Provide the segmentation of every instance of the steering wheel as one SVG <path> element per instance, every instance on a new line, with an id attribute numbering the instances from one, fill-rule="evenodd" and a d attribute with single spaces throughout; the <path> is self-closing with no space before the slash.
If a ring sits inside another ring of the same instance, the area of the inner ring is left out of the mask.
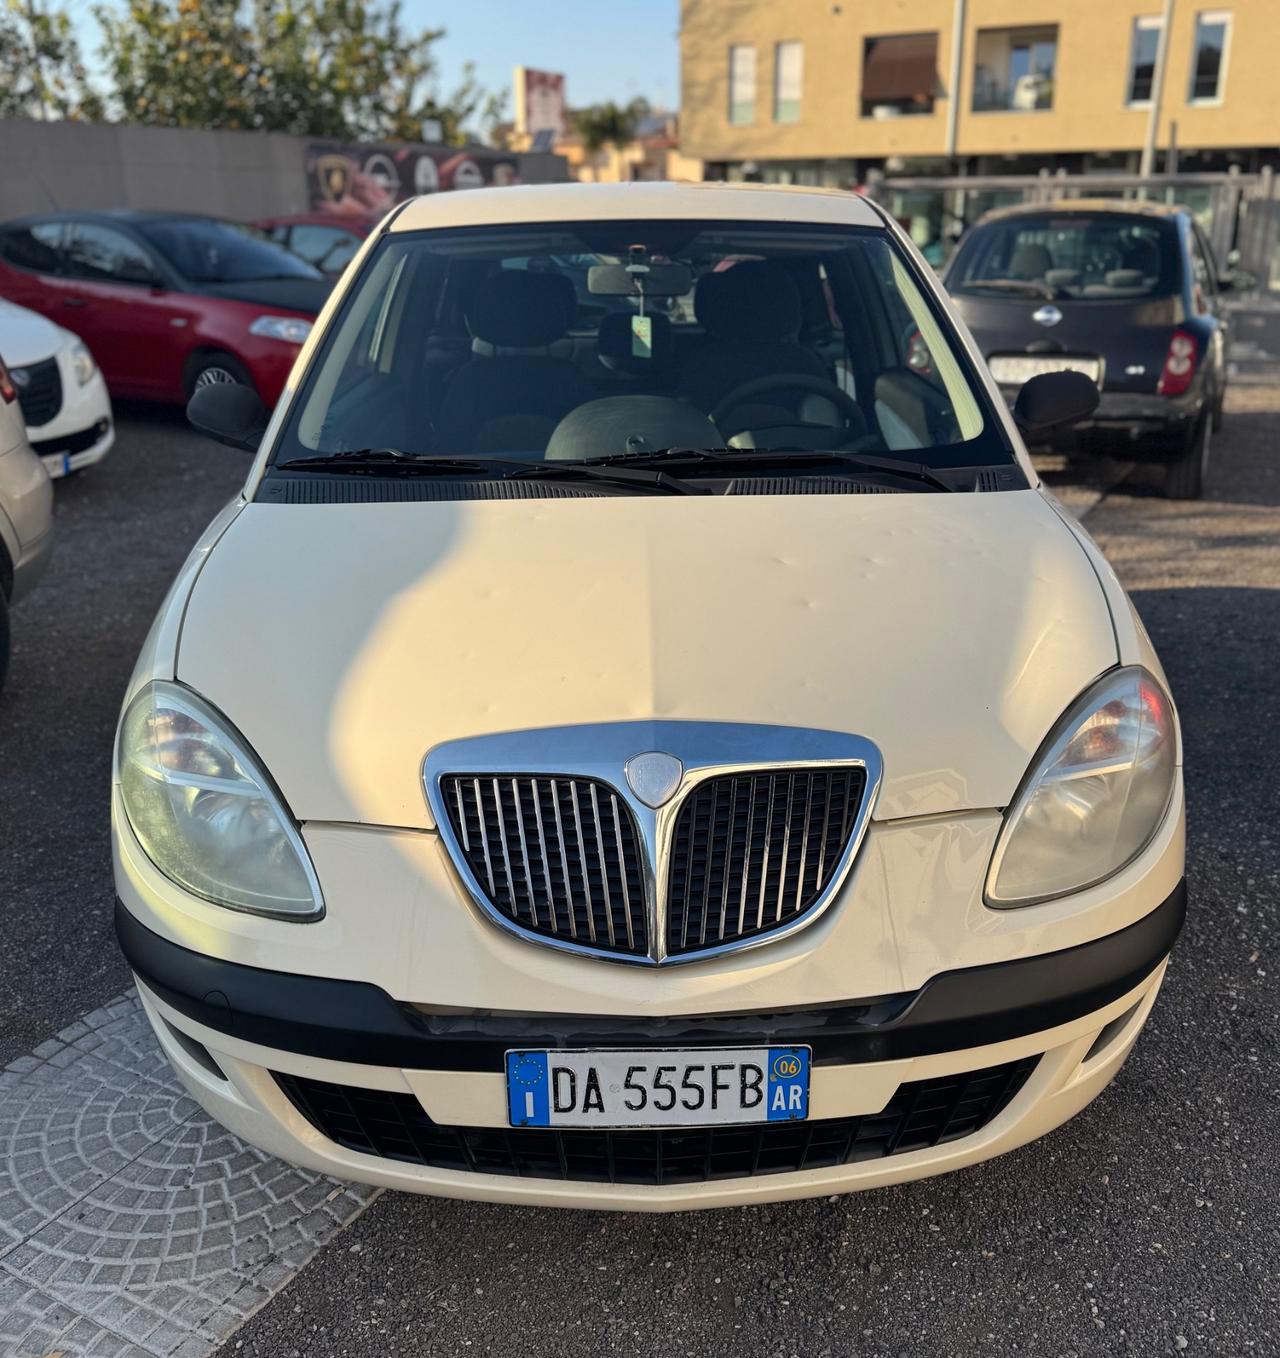
<path id="1" fill-rule="evenodd" d="M 717 425 L 737 407 L 778 390 L 802 391 L 828 399 L 836 406 L 843 419 L 845 431 L 865 433 L 865 418 L 856 401 L 842 388 L 828 379 L 806 374 L 774 374 L 749 381 L 739 385 L 722 398 L 709 413 L 710 420 Z M 798 419 L 792 423 L 798 426 L 810 423 Z"/>

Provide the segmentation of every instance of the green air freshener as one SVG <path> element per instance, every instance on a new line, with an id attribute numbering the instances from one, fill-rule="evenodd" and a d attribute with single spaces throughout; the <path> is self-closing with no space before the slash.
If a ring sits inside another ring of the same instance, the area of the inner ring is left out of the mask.
<path id="1" fill-rule="evenodd" d="M 652 359 L 652 319 L 646 316 L 634 315 L 631 321 L 631 347 L 632 355 L 637 358 Z"/>

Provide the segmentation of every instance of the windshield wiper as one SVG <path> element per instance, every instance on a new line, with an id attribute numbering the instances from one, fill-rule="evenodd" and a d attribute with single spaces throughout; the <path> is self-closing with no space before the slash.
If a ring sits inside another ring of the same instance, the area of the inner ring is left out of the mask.
<path id="1" fill-rule="evenodd" d="M 965 291 L 985 289 L 1014 291 L 1024 294 L 1051 300 L 1058 295 L 1053 287 L 1042 281 L 1005 278 L 972 280 L 963 285 Z"/>
<path id="2" fill-rule="evenodd" d="M 650 469 L 639 465 L 619 466 L 610 458 L 596 458 L 589 461 L 566 461 L 521 463 L 513 470 L 505 473 L 504 479 L 550 479 L 593 480 L 634 488 L 652 489 L 678 494 L 710 494 L 706 488 L 695 486 L 660 469 Z"/>
<path id="3" fill-rule="evenodd" d="M 921 482 L 950 493 L 957 488 L 921 463 L 863 453 L 821 449 L 811 450 L 796 448 L 752 449 L 673 447 L 666 449 L 592 459 L 590 464 L 616 467 L 619 463 L 632 466 L 644 466 L 650 463 L 744 463 L 770 465 L 787 462 L 811 462 L 828 465 L 838 465 L 853 470 L 894 475 Z"/>
<path id="4" fill-rule="evenodd" d="M 664 471 L 636 467 L 615 469 L 593 462 L 533 462 L 512 458 L 463 458 L 411 453 L 391 447 L 339 451 L 308 457 L 295 457 L 271 464 L 272 469 L 294 471 L 336 471 L 346 473 L 366 472 L 406 476 L 441 473 L 465 473 L 509 479 L 553 479 L 602 482 L 631 489 L 648 490 L 664 493 L 701 494 L 709 492 L 680 480 Z"/>
<path id="5" fill-rule="evenodd" d="M 487 463 L 479 460 L 429 456 L 410 453 L 391 447 L 336 451 L 312 456 L 295 457 L 272 463 L 271 469 L 282 470 L 319 471 L 334 470 L 354 473 L 367 471 L 413 474 L 420 472 L 449 471 L 485 472 L 489 470 Z"/>

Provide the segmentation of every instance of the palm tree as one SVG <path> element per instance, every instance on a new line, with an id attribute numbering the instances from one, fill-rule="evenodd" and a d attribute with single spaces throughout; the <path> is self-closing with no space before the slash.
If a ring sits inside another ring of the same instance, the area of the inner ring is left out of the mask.
<path id="1" fill-rule="evenodd" d="M 650 113 L 649 104 L 645 99 L 637 97 L 623 107 L 610 100 L 572 113 L 573 124 L 594 169 L 598 171 L 598 156 L 608 147 L 616 152 L 634 140 L 639 123 Z"/>

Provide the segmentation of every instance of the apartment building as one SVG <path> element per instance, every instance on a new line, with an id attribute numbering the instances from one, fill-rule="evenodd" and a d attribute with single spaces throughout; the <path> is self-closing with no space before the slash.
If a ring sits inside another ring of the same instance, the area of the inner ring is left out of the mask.
<path id="1" fill-rule="evenodd" d="M 682 0 L 682 151 L 706 162 L 706 177 L 854 186 L 874 172 L 1020 174 L 1049 170 L 1137 171 L 1151 116 L 1166 0 Z M 1156 117 L 1156 168 L 1189 171 L 1280 166 L 1280 0 L 1230 0 L 1220 8 L 1201 0 L 1173 0 L 1160 105 Z"/>

